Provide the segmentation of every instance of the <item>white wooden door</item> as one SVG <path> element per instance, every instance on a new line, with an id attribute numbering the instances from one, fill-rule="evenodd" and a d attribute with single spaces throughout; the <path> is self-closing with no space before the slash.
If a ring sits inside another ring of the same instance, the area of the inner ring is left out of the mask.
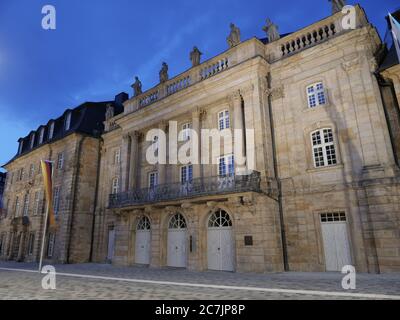
<path id="1" fill-rule="evenodd" d="M 167 265 L 173 267 L 180 267 L 185 268 L 187 259 L 186 254 L 186 229 L 169 229 L 168 234 L 168 246 L 167 250 L 168 252 L 167 261 Z"/>
<path id="2" fill-rule="evenodd" d="M 135 249 L 135 263 L 140 264 L 150 264 L 150 249 L 151 235 L 150 230 L 137 230 L 136 232 Z"/>
<path id="3" fill-rule="evenodd" d="M 352 264 L 349 239 L 348 237 L 347 224 L 344 217 L 341 222 L 339 219 L 329 219 L 332 221 L 321 221 L 322 234 L 323 238 L 326 269 L 328 271 L 342 271 L 343 266 Z"/>
<path id="4" fill-rule="evenodd" d="M 114 256 L 115 238 L 115 231 L 114 229 L 110 229 L 108 233 L 108 249 L 107 260 L 111 262 L 112 261 Z"/>
<path id="5" fill-rule="evenodd" d="M 225 271 L 234 271 L 234 245 L 232 227 L 226 227 L 224 228 L 209 228 L 208 231 L 207 247 L 208 253 L 208 269 L 212 270 Z"/>

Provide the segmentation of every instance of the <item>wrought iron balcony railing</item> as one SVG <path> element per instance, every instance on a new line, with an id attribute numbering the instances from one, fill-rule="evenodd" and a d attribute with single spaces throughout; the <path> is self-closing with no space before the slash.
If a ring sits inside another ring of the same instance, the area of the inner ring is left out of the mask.
<path id="1" fill-rule="evenodd" d="M 248 175 L 234 175 L 211 177 L 197 178 L 183 184 L 181 183 L 165 184 L 150 188 L 138 189 L 109 195 L 109 208 L 118 208 L 153 203 L 176 200 L 211 195 L 245 192 L 261 192 L 260 184 L 261 180 L 259 172 L 254 172 Z"/>

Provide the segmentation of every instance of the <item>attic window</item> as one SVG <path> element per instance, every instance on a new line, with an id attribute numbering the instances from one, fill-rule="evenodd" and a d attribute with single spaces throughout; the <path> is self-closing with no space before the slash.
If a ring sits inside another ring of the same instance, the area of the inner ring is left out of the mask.
<path id="1" fill-rule="evenodd" d="M 21 140 L 19 146 L 19 148 L 18 153 L 21 154 L 22 153 L 23 145 L 23 140 Z"/>
<path id="2" fill-rule="evenodd" d="M 70 129 L 71 121 L 71 112 L 68 112 L 65 119 L 65 131 L 69 130 Z"/>
<path id="3" fill-rule="evenodd" d="M 54 122 L 53 122 L 50 124 L 48 138 L 49 140 L 53 138 L 54 130 Z"/>
<path id="4" fill-rule="evenodd" d="M 39 136 L 39 142 L 37 143 L 41 144 L 43 143 L 44 135 L 44 128 L 41 128 Z"/>
<path id="5" fill-rule="evenodd" d="M 34 146 L 35 138 L 35 134 L 34 132 L 31 136 L 30 145 L 31 150 Z"/>

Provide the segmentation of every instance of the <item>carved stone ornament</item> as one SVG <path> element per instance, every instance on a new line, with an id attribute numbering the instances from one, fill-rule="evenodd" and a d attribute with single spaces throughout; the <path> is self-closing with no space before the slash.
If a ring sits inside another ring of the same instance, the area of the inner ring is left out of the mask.
<path id="1" fill-rule="evenodd" d="M 274 88 L 267 88 L 266 91 L 267 96 L 270 96 L 271 98 L 271 100 L 281 99 L 285 97 L 285 94 L 284 87 L 282 86 Z"/>

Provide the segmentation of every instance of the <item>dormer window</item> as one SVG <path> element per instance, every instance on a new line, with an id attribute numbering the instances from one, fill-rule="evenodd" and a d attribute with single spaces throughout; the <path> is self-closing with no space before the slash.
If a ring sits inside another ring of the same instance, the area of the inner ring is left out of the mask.
<path id="1" fill-rule="evenodd" d="M 68 112 L 65 119 L 65 131 L 68 131 L 70 129 L 71 121 L 71 112 Z"/>
<path id="2" fill-rule="evenodd" d="M 44 135 L 44 128 L 41 128 L 39 135 L 39 144 L 42 144 L 43 143 Z"/>
<path id="3" fill-rule="evenodd" d="M 34 132 L 31 136 L 30 143 L 30 148 L 32 149 L 34 146 L 35 138 L 35 134 Z"/>
<path id="4" fill-rule="evenodd" d="M 48 140 L 49 138 L 49 140 L 53 138 L 54 130 L 54 122 L 51 122 L 49 129 Z"/>
<path id="5" fill-rule="evenodd" d="M 21 140 L 19 144 L 19 147 L 18 154 L 21 154 L 22 153 L 23 145 L 23 140 Z"/>

